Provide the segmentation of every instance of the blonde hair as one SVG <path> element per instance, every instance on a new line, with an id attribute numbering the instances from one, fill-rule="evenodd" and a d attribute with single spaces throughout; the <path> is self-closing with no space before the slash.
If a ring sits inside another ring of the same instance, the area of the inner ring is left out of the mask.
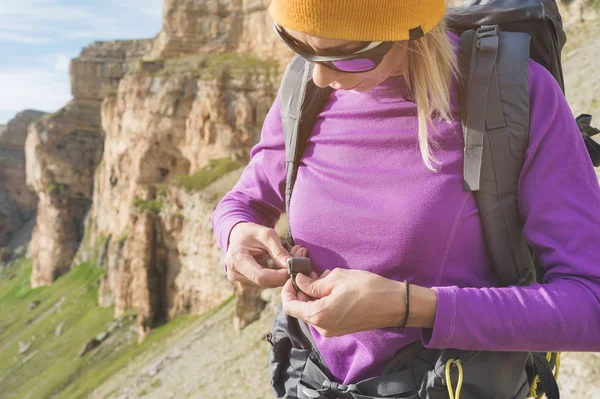
<path id="1" fill-rule="evenodd" d="M 452 78 L 458 76 L 458 69 L 455 51 L 446 31 L 446 24 L 443 19 L 436 27 L 419 39 L 408 41 L 408 70 L 406 76 L 413 97 L 417 105 L 418 119 L 418 136 L 421 155 L 428 169 L 436 171 L 433 164 L 438 162 L 430 148 L 438 146 L 429 133 L 429 129 L 436 115 L 448 122 L 452 120 L 450 108 L 450 87 Z"/>

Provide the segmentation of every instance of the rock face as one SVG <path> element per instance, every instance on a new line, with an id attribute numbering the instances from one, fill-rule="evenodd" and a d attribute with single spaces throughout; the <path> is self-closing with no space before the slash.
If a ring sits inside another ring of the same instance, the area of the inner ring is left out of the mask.
<path id="1" fill-rule="evenodd" d="M 24 148 L 28 127 L 31 123 L 37 121 L 47 113 L 34 110 L 26 110 L 19 113 L 6 125 L 0 126 L 0 145 L 3 147 L 13 147 L 22 149 Z"/>
<path id="2" fill-rule="evenodd" d="M 201 313 L 219 304 L 233 293 L 232 286 L 226 279 L 220 266 L 223 262 L 221 251 L 214 242 L 210 224 L 210 217 L 218 200 L 231 188 L 237 179 L 225 178 L 213 185 L 181 184 L 176 181 L 179 175 L 201 180 L 211 174 L 211 160 L 231 160 L 247 162 L 250 147 L 257 142 L 262 122 L 275 97 L 280 77 L 280 65 L 270 56 L 289 57 L 289 53 L 277 50 L 266 11 L 266 1 L 251 5 L 237 0 L 226 6 L 207 1 L 166 0 L 162 31 L 153 42 L 147 55 L 121 78 L 117 89 L 106 94 L 101 106 L 101 129 L 105 136 L 102 158 L 95 172 L 91 209 L 85 224 L 85 235 L 72 265 L 91 260 L 107 270 L 100 286 L 99 303 L 105 306 L 115 304 L 115 316 L 119 316 L 129 307 L 138 307 L 138 334 L 142 339 L 154 325 L 182 313 Z M 240 327 L 259 315 L 255 312 L 249 316 L 240 310 Z M 259 293 L 240 295 L 241 310 L 246 299 L 254 303 Z"/>
<path id="3" fill-rule="evenodd" d="M 101 157 L 104 138 L 101 126 L 100 109 L 104 97 L 117 89 L 118 82 L 144 53 L 150 41 L 139 41 L 97 42 L 85 48 L 79 57 L 71 62 L 71 79 L 73 99 L 67 106 L 37 122 L 31 129 L 26 141 L 27 165 L 27 182 L 39 195 L 39 210 L 31 244 L 33 265 L 31 282 L 33 287 L 50 284 L 55 278 L 68 270 L 83 234 L 83 218 L 89 209 L 93 187 L 93 174 Z"/>
<path id="4" fill-rule="evenodd" d="M 223 194 L 217 183 L 200 192 L 189 192 L 182 188 L 174 186 L 154 200 L 161 204 L 161 209 L 143 209 L 138 205 L 130 216 L 128 238 L 109 246 L 124 247 L 121 260 L 115 265 L 107 264 L 108 272 L 102 283 L 102 298 L 110 297 L 110 291 L 114 292 L 115 302 L 115 317 L 122 315 L 126 309 L 133 306 L 138 308 L 138 335 L 142 340 L 153 326 L 180 314 L 198 314 L 214 308 L 232 294 L 231 284 L 223 277 L 222 269 L 217 266 L 222 263 L 222 257 L 212 237 L 210 218 L 217 197 Z M 224 178 L 229 182 L 240 175 L 238 171 Z M 152 198 L 155 194 L 150 192 L 146 199 Z"/>
<path id="5" fill-rule="evenodd" d="M 45 113 L 37 111 L 27 110 L 20 113 L 5 126 L 1 129 L 0 138 L 0 247 L 7 244 L 13 233 L 23 226 L 34 214 L 37 206 L 37 199 L 34 192 L 26 186 L 26 175 L 24 146 L 29 124 L 41 118 Z"/>
<path id="6" fill-rule="evenodd" d="M 236 52 L 250 54 L 263 58 L 270 58 L 282 61 L 289 59 L 290 55 L 289 50 L 282 44 L 278 40 L 272 32 L 272 20 L 266 11 L 271 0 L 233 0 L 225 1 L 203 0 L 196 1 L 184 0 L 165 0 L 163 12 L 163 29 L 156 38 L 152 52 L 152 59 L 167 58 L 193 54 L 198 54 L 199 50 L 207 53 Z"/>
<path id="7" fill-rule="evenodd" d="M 138 307 L 138 334 L 142 339 L 153 326 L 180 313 L 200 313 L 212 308 L 234 293 L 224 275 L 222 254 L 212 237 L 210 217 L 218 200 L 231 188 L 237 179 L 226 178 L 210 183 L 233 169 L 232 162 L 239 161 L 238 168 L 248 161 L 249 150 L 258 140 L 261 125 L 277 93 L 281 70 L 291 55 L 271 32 L 272 23 L 266 12 L 268 0 L 217 2 L 206 0 L 165 0 L 162 32 L 153 40 L 92 43 L 71 64 L 72 101 L 64 108 L 34 125 L 27 140 L 27 160 L 28 182 L 39 195 L 39 211 L 31 247 L 33 259 L 32 283 L 34 287 L 51 283 L 56 277 L 82 262 L 91 261 L 106 269 L 99 291 L 99 303 L 104 306 L 115 304 L 116 318 L 130 307 Z M 238 290 L 237 326 L 242 327 L 259 316 L 253 305 L 263 304 L 259 291 Z"/>

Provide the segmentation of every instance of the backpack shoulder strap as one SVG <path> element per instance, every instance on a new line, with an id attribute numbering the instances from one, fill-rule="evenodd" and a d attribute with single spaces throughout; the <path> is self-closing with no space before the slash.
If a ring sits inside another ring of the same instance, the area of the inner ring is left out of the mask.
<path id="1" fill-rule="evenodd" d="M 307 63 L 300 56 L 295 56 L 288 65 L 284 73 L 278 94 L 279 98 L 281 119 L 285 142 L 286 154 L 286 163 L 295 161 L 298 157 L 298 146 L 297 135 L 302 104 L 306 91 L 310 75 Z"/>
<path id="2" fill-rule="evenodd" d="M 529 141 L 529 98 L 528 85 L 529 35 L 515 32 L 499 32 L 497 26 L 483 26 L 477 32 L 467 31 L 461 37 L 459 55 L 460 66 L 466 70 L 460 85 L 461 108 L 465 139 L 464 178 L 465 189 L 475 193 L 488 249 L 495 272 L 503 286 L 531 284 L 535 279 L 535 267 L 531 253 L 522 231 L 523 226 L 518 205 L 518 182 Z"/>
<path id="3" fill-rule="evenodd" d="M 283 76 L 279 92 L 280 111 L 286 151 L 286 189 L 285 194 L 286 212 L 289 216 L 290 202 L 299 164 L 301 159 L 308 139 L 318 116 L 327 102 L 332 88 L 319 88 L 312 81 L 312 65 L 299 56 L 295 56 L 289 64 Z M 288 219 L 288 235 L 286 244 L 289 250 L 295 245 L 291 231 L 291 225 Z"/>

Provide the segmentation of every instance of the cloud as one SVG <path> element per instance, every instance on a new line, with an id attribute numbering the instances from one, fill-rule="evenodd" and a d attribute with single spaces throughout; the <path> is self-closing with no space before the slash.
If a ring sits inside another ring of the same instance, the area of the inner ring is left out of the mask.
<path id="1" fill-rule="evenodd" d="M 2 95 L 0 95 L 0 123 L 5 123 L 19 112 L 25 109 L 38 109 L 44 111 L 54 112 L 62 107 L 70 100 L 71 96 L 69 86 L 69 77 L 68 73 L 60 72 L 46 68 L 41 68 L 37 67 L 26 69 L 18 68 L 0 70 L 0 87 L 2 91 Z"/>
<path id="2" fill-rule="evenodd" d="M 69 73 L 69 67 L 71 59 L 67 56 L 63 54 L 60 54 L 55 56 L 54 61 L 54 67 L 57 72 Z"/>
<path id="3" fill-rule="evenodd" d="M 134 12 L 139 12 L 148 16 L 154 19 L 162 20 L 163 0 L 122 0 L 115 3 L 117 6 L 128 9 Z"/>
<path id="4" fill-rule="evenodd" d="M 68 4 L 66 0 L 20 0 L 11 2 L 4 1 L 0 8 L 0 41 L 24 44 L 41 44 L 53 41 L 66 40 L 76 38 L 93 38 L 99 40 L 109 40 L 115 38 L 138 38 L 145 35 L 139 32 L 144 31 L 146 37 L 158 33 L 159 27 L 150 32 L 149 26 L 160 26 L 162 11 L 162 0 L 106 0 L 102 3 L 89 1 L 81 2 L 76 5 Z"/>
<path id="5" fill-rule="evenodd" d="M 0 123 L 4 123 L 21 110 L 31 108 L 46 111 L 56 111 L 67 103 L 71 97 L 70 90 L 69 66 L 71 58 L 76 57 L 84 46 L 93 41 L 102 40 L 150 38 L 159 32 L 162 18 L 163 0 L 105 0 L 101 2 L 89 0 L 0 0 L 0 46 L 3 50 L 4 62 L 0 64 Z"/>
<path id="6" fill-rule="evenodd" d="M 4 29 L 0 28 L 0 40 L 12 42 L 20 44 L 43 44 L 50 43 L 53 39 L 36 35 L 36 36 L 31 35 L 23 34 L 16 32 L 7 31 Z"/>

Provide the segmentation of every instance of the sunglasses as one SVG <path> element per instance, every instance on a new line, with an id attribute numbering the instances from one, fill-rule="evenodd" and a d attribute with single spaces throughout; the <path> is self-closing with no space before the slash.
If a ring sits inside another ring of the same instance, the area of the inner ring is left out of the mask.
<path id="1" fill-rule="evenodd" d="M 370 71 L 374 69 L 380 64 L 387 53 L 393 47 L 393 42 L 371 42 L 362 49 L 350 54 L 333 56 L 319 55 L 307 51 L 302 48 L 303 44 L 298 41 L 286 32 L 282 27 L 275 23 L 274 30 L 276 34 L 290 49 L 310 62 L 322 65 L 328 68 L 339 72 L 350 73 L 360 73 Z"/>

